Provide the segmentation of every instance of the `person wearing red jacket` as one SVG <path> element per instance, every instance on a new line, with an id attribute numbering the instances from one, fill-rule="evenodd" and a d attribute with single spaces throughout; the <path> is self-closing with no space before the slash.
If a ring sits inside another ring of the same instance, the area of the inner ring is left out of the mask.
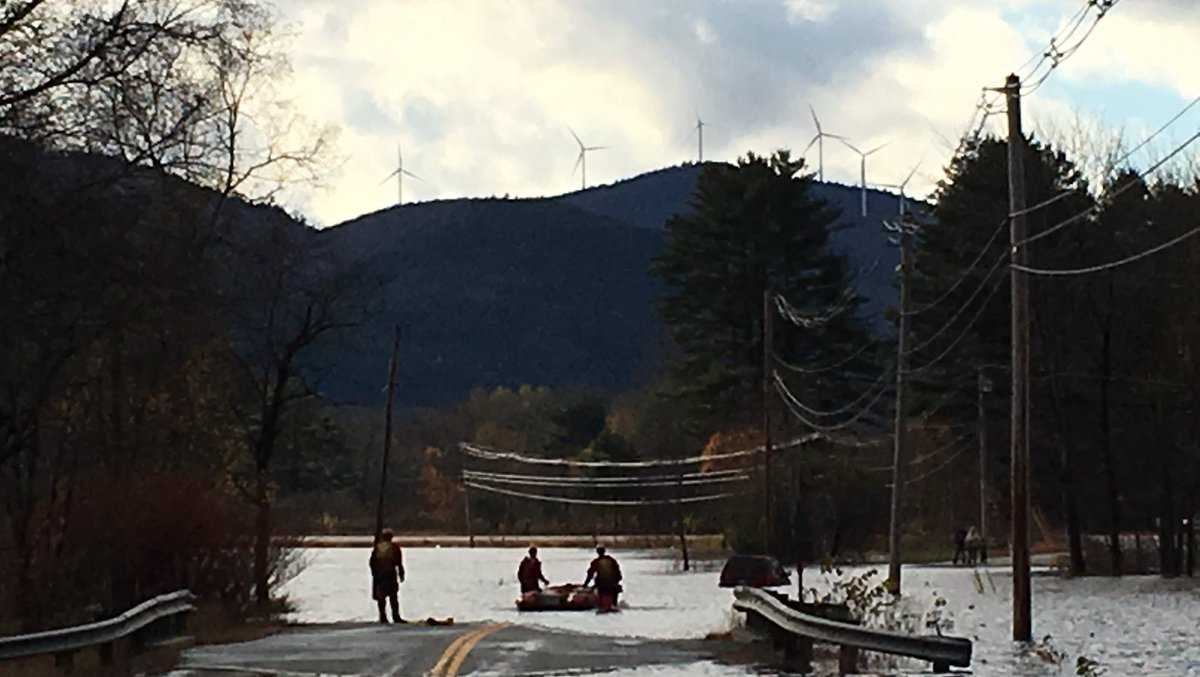
<path id="1" fill-rule="evenodd" d="M 523 559 L 518 568 L 517 577 L 520 586 L 521 594 L 540 591 L 540 583 L 550 584 L 543 574 L 541 563 L 537 556 L 538 550 L 536 546 L 531 546 L 528 551 L 528 555 Z"/>

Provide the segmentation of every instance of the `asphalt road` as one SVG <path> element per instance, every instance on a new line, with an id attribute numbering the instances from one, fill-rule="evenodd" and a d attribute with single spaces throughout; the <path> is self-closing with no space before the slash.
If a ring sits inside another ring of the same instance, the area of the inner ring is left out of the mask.
<path id="1" fill-rule="evenodd" d="M 729 643 L 718 641 L 662 641 L 618 638 L 553 631 L 518 625 L 473 623 L 452 626 L 345 624 L 298 626 L 272 636 L 245 643 L 196 647 L 186 651 L 179 666 L 168 677 L 243 677 L 267 675 L 282 677 L 315 677 L 319 675 L 348 675 L 382 677 L 417 675 L 445 677 L 483 673 L 509 675 L 584 674 L 641 666 L 664 665 L 684 666 L 707 661 L 730 649 Z"/>

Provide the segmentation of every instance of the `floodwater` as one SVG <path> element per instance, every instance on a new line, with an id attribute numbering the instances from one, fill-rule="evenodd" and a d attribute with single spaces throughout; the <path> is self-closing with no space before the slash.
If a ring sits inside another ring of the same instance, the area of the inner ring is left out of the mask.
<path id="1" fill-rule="evenodd" d="M 944 633 L 969 637 L 975 642 L 972 666 L 975 675 L 1073 675 L 1080 654 L 1099 662 L 1110 675 L 1200 676 L 1200 581 L 1188 579 L 1165 580 L 1155 577 L 1065 579 L 1043 575 L 1034 577 L 1034 634 L 1038 639 L 1050 635 L 1049 644 L 1062 659 L 1056 664 L 1049 651 L 1019 646 L 1010 641 L 1011 580 L 1005 568 L 975 569 L 932 566 L 904 568 L 904 587 L 909 606 L 918 611 L 931 606 L 936 593 L 946 599 L 951 626 Z M 517 596 L 516 571 L 523 549 L 409 548 L 404 552 L 408 577 L 400 592 L 403 615 L 410 619 L 455 617 L 456 621 L 506 621 L 616 637 L 692 639 L 730 628 L 738 615 L 731 611 L 732 593 L 718 588 L 716 571 L 677 573 L 671 560 L 651 551 L 615 551 L 625 575 L 622 614 L 564 613 L 518 613 L 514 604 Z M 284 588 L 298 607 L 293 619 L 302 622 L 371 621 L 376 612 L 370 596 L 366 549 L 315 549 L 306 551 L 307 568 Z M 585 549 L 540 549 L 544 570 L 551 583 L 581 582 L 593 553 Z M 708 664 L 676 667 L 666 666 L 610 674 L 660 676 L 695 674 L 721 677 L 748 673 L 745 667 Z M 805 586 L 824 588 L 826 584 L 819 571 L 805 571 Z M 846 574 L 862 573 L 866 567 L 848 567 Z M 928 669 L 927 664 L 914 663 L 901 668 Z"/>

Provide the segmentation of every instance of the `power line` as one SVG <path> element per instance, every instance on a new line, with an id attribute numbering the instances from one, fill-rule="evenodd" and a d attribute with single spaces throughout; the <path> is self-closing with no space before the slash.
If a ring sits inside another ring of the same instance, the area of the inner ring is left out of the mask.
<path id="1" fill-rule="evenodd" d="M 1110 202 L 1162 167 L 1200 137 L 1199 131 L 1162 158 L 1117 188 L 1102 197 Z M 1198 96 L 1168 122 L 1116 161 L 1113 166 L 1119 166 L 1135 152 L 1149 143 L 1200 101 Z M 1017 244 L 1022 245 L 1043 238 L 1080 219 L 1099 211 L 1101 205 L 1097 204 L 1036 235 L 1028 237 Z M 1064 191 L 1035 205 L 1012 213 L 1010 217 L 1030 214 L 1055 203 L 1078 192 L 1079 188 L 1073 188 Z"/>
<path id="2" fill-rule="evenodd" d="M 811 420 L 802 412 L 802 405 L 791 392 L 776 372 L 774 376 L 776 389 L 783 398 L 786 406 L 795 417 L 809 427 L 818 432 L 831 432 L 849 427 L 855 423 L 872 410 L 875 405 L 888 390 L 888 384 L 884 383 L 879 389 L 874 398 L 861 410 L 851 418 L 839 424 L 833 425 L 824 425 Z"/>
<path id="3" fill-rule="evenodd" d="M 464 479 L 490 482 L 494 484 L 504 484 L 522 486 L 535 486 L 578 489 L 611 489 L 700 486 L 747 481 L 752 477 L 748 474 L 731 475 L 704 479 L 677 479 L 661 481 L 632 482 L 628 481 L 608 482 L 599 481 L 583 484 L 559 481 L 563 478 L 540 478 L 518 479 L 496 476 L 491 474 L 472 471 L 463 471 L 462 475 Z"/>
<path id="4" fill-rule="evenodd" d="M 857 397 L 852 401 L 845 405 L 837 409 L 825 411 L 816 409 L 808 406 L 796 400 L 797 406 L 808 414 L 818 417 L 830 417 L 845 413 L 856 407 L 874 393 L 874 389 L 884 382 L 895 373 L 895 368 L 890 368 L 886 370 Z M 778 373 L 774 372 L 774 377 L 779 378 Z"/>
<path id="5" fill-rule="evenodd" d="M 985 300 L 957 338 L 941 353 L 936 357 L 921 367 L 913 368 L 908 371 L 909 374 L 914 374 L 922 372 L 931 368 L 947 356 L 967 335 L 979 319 L 998 290 L 1002 287 L 1005 278 L 1001 276 Z"/>
<path id="6" fill-rule="evenodd" d="M 1100 22 L 1112 8 L 1118 4 L 1121 0 L 1088 0 L 1087 4 L 1067 36 L 1062 39 L 1068 41 L 1086 20 L 1088 10 L 1094 7 L 1098 9 L 1094 19 L 1083 36 L 1071 46 L 1064 49 L 1059 48 L 1056 40 L 1052 39 L 1048 48 L 1044 53 L 1042 58 L 1032 72 L 1021 80 L 1032 79 L 1043 63 L 1049 62 L 1050 66 L 1036 81 L 1028 85 L 1022 85 L 1020 96 L 1030 96 L 1038 90 L 1061 64 L 1067 60 L 1077 52 L 1093 33 Z"/>
<path id="7" fill-rule="evenodd" d="M 647 481 L 669 481 L 676 482 L 681 479 L 712 478 L 743 474 L 756 470 L 759 466 L 746 466 L 740 468 L 676 474 L 632 476 L 581 477 L 500 473 L 465 469 L 462 473 L 483 477 L 519 480 L 551 480 L 566 484 L 577 484 L 584 485 L 601 482 L 608 483 L 642 482 Z"/>
<path id="8" fill-rule="evenodd" d="M 917 483 L 939 472 L 948 466 L 960 456 L 972 447 L 963 447 L 944 461 L 943 463 L 920 475 L 906 480 L 904 484 L 909 485 Z"/>
<path id="9" fill-rule="evenodd" d="M 945 301 L 968 278 L 970 274 L 978 265 L 1007 224 L 1007 218 L 1001 220 L 997 227 L 977 256 L 952 286 L 937 299 L 916 310 L 910 310 L 904 313 L 909 316 L 915 316 L 925 312 Z"/>
<path id="10" fill-rule="evenodd" d="M 463 485 L 470 488 L 492 493 L 547 502 L 566 504 L 629 507 L 667 505 L 716 501 L 746 495 L 740 492 L 728 492 L 716 494 L 672 499 L 626 500 L 604 499 L 582 499 L 554 496 L 509 490 L 464 480 Z"/>
<path id="11" fill-rule="evenodd" d="M 1010 264 L 1010 268 L 1030 274 L 1046 276 L 1071 276 L 1084 275 L 1114 269 L 1137 261 L 1172 247 L 1200 233 L 1200 227 L 1197 227 L 1171 240 L 1137 254 L 1112 262 L 1083 268 L 1071 269 L 1042 269 L 1029 267 L 1017 264 Z"/>
<path id="12" fill-rule="evenodd" d="M 913 354 L 922 350 L 930 345 L 958 320 L 985 287 L 996 271 L 1001 269 L 1000 266 L 1008 256 L 1006 251 L 997 259 L 971 295 L 947 321 L 926 340 L 910 349 L 906 350 L 904 354 Z"/>
<path id="13" fill-rule="evenodd" d="M 763 453 L 763 447 L 710 455 L 700 455 L 679 459 L 660 459 L 648 461 L 580 461 L 569 459 L 533 457 L 512 451 L 498 449 L 474 443 L 460 442 L 459 449 L 466 455 L 488 461 L 504 461 L 540 465 L 592 468 L 648 468 L 689 465 L 747 457 Z M 785 449 L 807 445 L 820 440 L 823 436 L 815 432 L 775 445 L 775 449 Z"/>
<path id="14" fill-rule="evenodd" d="M 869 348 L 880 346 L 880 341 L 871 341 L 862 345 L 846 358 L 830 364 L 825 365 L 821 367 L 811 368 L 803 367 L 787 361 L 778 355 L 778 353 L 774 353 L 774 358 L 779 365 L 790 371 L 802 374 L 818 374 L 828 372 L 839 368 L 848 364 L 863 354 Z"/>
<path id="15" fill-rule="evenodd" d="M 922 455 L 906 463 L 905 467 L 911 467 L 919 465 L 932 458 L 963 443 L 973 436 L 971 433 L 967 433 L 932 451 Z M 887 466 L 880 466 L 865 468 L 861 469 L 867 472 L 887 472 L 892 470 L 892 464 Z"/>

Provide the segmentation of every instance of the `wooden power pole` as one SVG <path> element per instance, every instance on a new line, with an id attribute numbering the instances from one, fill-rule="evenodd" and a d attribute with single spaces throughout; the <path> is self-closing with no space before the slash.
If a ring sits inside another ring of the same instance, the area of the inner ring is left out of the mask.
<path id="1" fill-rule="evenodd" d="M 901 594 L 901 536 L 900 529 L 902 497 L 902 464 L 906 454 L 905 405 L 905 379 L 908 368 L 907 340 L 909 329 L 909 293 L 911 230 L 910 224 L 901 222 L 898 227 L 900 246 L 900 312 L 897 349 L 894 436 L 889 534 L 889 566 L 888 583 L 892 593 L 897 596 Z"/>
<path id="2" fill-rule="evenodd" d="M 398 351 L 400 339 L 400 328 L 396 325 L 393 345 L 388 370 L 388 378 L 385 422 L 384 441 L 376 519 L 375 538 L 378 539 L 383 530 L 384 499 L 386 490 L 391 442 L 392 418 Z"/>
<path id="3" fill-rule="evenodd" d="M 763 373 L 762 377 L 763 399 L 762 405 L 764 444 L 763 483 L 764 505 L 764 520 L 763 535 L 764 554 L 771 554 L 772 509 L 773 505 L 772 498 L 771 475 L 772 449 L 770 403 L 772 399 L 773 351 L 773 290 L 768 286 L 763 295 L 762 339 L 763 345 Z"/>
<path id="4" fill-rule="evenodd" d="M 985 402 L 985 394 L 992 392 L 992 382 L 984 373 L 983 367 L 978 370 L 978 421 L 979 467 L 979 533 L 981 545 L 980 554 L 980 563 L 986 563 L 988 547 L 987 533 L 987 469 L 988 465 L 987 440 L 987 424 Z"/>
<path id="5" fill-rule="evenodd" d="M 1014 641 L 1032 641 L 1029 525 L 1030 499 L 1028 373 L 1030 360 L 1029 347 L 1029 312 L 1028 279 L 1026 273 L 1011 268 L 1012 405 L 1011 413 L 1011 537 L 1013 588 L 1012 629 Z M 1023 265 L 1028 262 L 1023 240 L 1027 238 L 1025 178 L 1024 171 L 1025 141 L 1022 130 L 1020 78 L 1014 74 L 1007 78 L 1005 87 L 1008 127 L 1008 167 L 1010 210 L 1010 249 L 1013 265 Z"/>

